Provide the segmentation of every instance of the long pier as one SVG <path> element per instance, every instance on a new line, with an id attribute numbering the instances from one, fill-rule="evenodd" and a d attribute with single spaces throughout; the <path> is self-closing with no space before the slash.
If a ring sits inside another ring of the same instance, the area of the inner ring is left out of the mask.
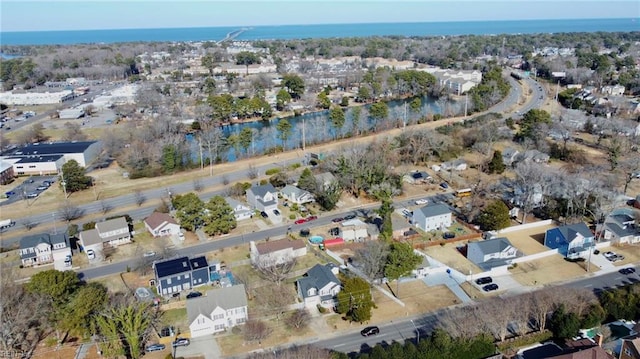
<path id="1" fill-rule="evenodd" d="M 218 45 L 226 41 L 230 41 L 234 39 L 241 34 L 246 31 L 250 30 L 250 28 L 240 28 L 242 29 L 232 31 L 227 34 L 225 38 L 217 42 Z"/>

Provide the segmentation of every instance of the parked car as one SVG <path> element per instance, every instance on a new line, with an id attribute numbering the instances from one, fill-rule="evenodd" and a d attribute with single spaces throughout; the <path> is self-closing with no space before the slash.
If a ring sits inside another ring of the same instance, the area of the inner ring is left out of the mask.
<path id="1" fill-rule="evenodd" d="M 64 262 L 65 266 L 69 267 L 70 266 L 72 265 L 72 259 L 71 255 L 67 255 L 65 258 Z"/>
<path id="2" fill-rule="evenodd" d="M 265 212 L 263 211 L 260 213 L 263 218 L 268 218 L 268 214 Z"/>
<path id="3" fill-rule="evenodd" d="M 417 205 L 421 205 L 428 204 L 428 200 L 426 199 L 419 199 L 415 201 L 416 206 Z"/>
<path id="4" fill-rule="evenodd" d="M 492 283 L 492 278 L 490 277 L 483 277 L 476 279 L 475 283 L 479 285 L 484 285 Z"/>
<path id="5" fill-rule="evenodd" d="M 39 186 L 35 189 L 39 191 L 44 191 L 46 189 L 50 187 L 44 186 Z"/>
<path id="6" fill-rule="evenodd" d="M 183 346 L 187 346 L 190 344 L 190 340 L 186 338 L 175 338 L 177 339 L 172 342 L 172 346 L 175 347 Z"/>
<path id="7" fill-rule="evenodd" d="M 298 224 L 303 224 L 307 222 L 308 221 L 304 218 L 302 218 L 297 220 L 293 223 Z"/>
<path id="8" fill-rule="evenodd" d="M 408 218 L 412 216 L 411 212 L 409 210 L 405 209 L 403 209 L 402 212 L 403 215 Z"/>
<path id="9" fill-rule="evenodd" d="M 54 182 L 47 180 L 43 181 L 42 184 L 46 186 L 49 186 Z"/>
<path id="10" fill-rule="evenodd" d="M 27 198 L 37 198 L 39 195 L 40 194 L 36 192 L 32 192 L 27 194 Z"/>
<path id="11" fill-rule="evenodd" d="M 193 291 L 195 292 L 191 292 L 185 297 L 188 299 L 200 297 L 202 296 L 202 294 L 201 292 Z"/>
<path id="12" fill-rule="evenodd" d="M 456 237 L 455 233 L 451 232 L 447 232 L 443 233 L 443 238 L 446 239 L 452 239 Z"/>
<path id="13" fill-rule="evenodd" d="M 620 273 L 624 275 L 630 275 L 636 272 L 635 268 L 629 267 L 627 268 L 623 268 L 619 270 L 619 274 Z"/>
<path id="14" fill-rule="evenodd" d="M 318 217 L 314 215 L 310 216 L 309 216 L 306 218 L 307 222 L 310 221 L 316 220 Z"/>
<path id="15" fill-rule="evenodd" d="M 361 335 L 366 337 L 371 335 L 375 335 L 379 334 L 380 329 L 376 326 L 370 326 L 365 328 L 361 331 Z"/>
<path id="16" fill-rule="evenodd" d="M 441 184 L 440 182 L 440 187 L 443 189 L 448 189 L 449 187 L 447 183 L 446 182 L 442 182 Z"/>
<path id="17" fill-rule="evenodd" d="M 17 194 L 13 191 L 9 191 L 5 192 L 5 194 L 7 197 Z"/>
<path id="18" fill-rule="evenodd" d="M 95 258 L 95 254 L 94 250 L 90 249 L 89 248 L 86 252 L 88 259 L 93 259 Z"/>
<path id="19" fill-rule="evenodd" d="M 154 344 L 147 346 L 145 350 L 147 351 L 145 352 L 150 352 L 161 351 L 165 349 L 165 345 L 163 344 Z"/>
<path id="20" fill-rule="evenodd" d="M 282 214 L 278 211 L 280 210 L 274 209 L 273 212 L 276 216 L 280 216 Z"/>
<path id="21" fill-rule="evenodd" d="M 337 223 L 344 221 L 344 218 L 340 217 L 338 217 L 333 219 L 332 218 L 332 222 Z"/>
<path id="22" fill-rule="evenodd" d="M 604 251 L 603 255 L 605 258 L 610 260 L 612 258 L 616 256 L 617 255 L 613 252 L 609 251 L 605 252 Z"/>
<path id="23" fill-rule="evenodd" d="M 499 288 L 497 284 L 493 283 L 491 284 L 485 285 L 483 288 L 484 291 L 487 292 L 493 291 L 498 289 Z"/>
<path id="24" fill-rule="evenodd" d="M 343 218 L 346 220 L 351 220 L 356 218 L 357 216 L 354 214 L 350 214 L 346 216 Z"/>

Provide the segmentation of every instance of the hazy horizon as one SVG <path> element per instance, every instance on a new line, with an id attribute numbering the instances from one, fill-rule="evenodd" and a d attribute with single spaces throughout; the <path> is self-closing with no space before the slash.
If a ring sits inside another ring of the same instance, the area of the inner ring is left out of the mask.
<path id="1" fill-rule="evenodd" d="M 67 31 L 227 27 L 249 27 L 305 25 L 459 22 L 474 21 L 504 21 L 590 19 L 638 19 L 640 15 L 640 2 L 627 0 L 606 1 L 602 0 L 565 0 L 561 1 L 537 0 L 486 1 L 482 0 L 433 1 L 429 0 L 397 1 L 375 0 L 371 1 L 357 0 L 340 1 L 336 0 L 319 1 L 311 0 L 285 1 L 256 0 L 250 1 L 216 1 L 196 0 L 186 1 L 164 0 L 112 1 L 88 0 L 83 1 L 67 0 L 37 1 L 26 0 L 0 0 L 1 10 L 1 32 Z"/>

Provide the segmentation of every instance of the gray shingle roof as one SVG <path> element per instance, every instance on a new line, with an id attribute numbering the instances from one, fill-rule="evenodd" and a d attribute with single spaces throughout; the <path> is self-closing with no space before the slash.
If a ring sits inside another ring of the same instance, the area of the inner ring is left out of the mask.
<path id="1" fill-rule="evenodd" d="M 304 298 L 307 296 L 308 289 L 314 288 L 318 291 L 329 283 L 333 282 L 339 285 L 341 283 L 333 273 L 332 268 L 336 266 L 331 263 L 324 265 L 317 264 L 313 267 L 307 272 L 305 277 L 300 278 L 298 281 L 298 285 Z"/>
<path id="2" fill-rule="evenodd" d="M 585 238 L 593 238 L 593 233 L 589 229 L 583 221 L 579 223 L 558 227 L 558 229 L 562 234 L 567 241 L 571 241 L 576 238 L 576 233 L 578 233 Z"/>
<path id="3" fill-rule="evenodd" d="M 81 232 L 79 236 L 84 246 L 89 246 L 103 242 L 103 240 L 99 235 L 97 230 L 96 229 L 92 229 L 90 230 L 86 230 Z"/>
<path id="4" fill-rule="evenodd" d="M 249 189 L 254 195 L 262 198 L 268 193 L 277 193 L 277 190 L 270 184 L 265 184 L 267 185 L 263 185 L 252 187 Z"/>
<path id="5" fill-rule="evenodd" d="M 201 314 L 202 314 L 210 318 L 211 313 L 215 308 L 219 307 L 225 310 L 247 306 L 247 300 L 244 284 L 234 285 L 234 286 L 215 289 L 206 292 L 205 296 L 190 299 L 186 301 L 186 305 L 188 318 L 188 324 L 190 324 Z"/>
<path id="6" fill-rule="evenodd" d="M 512 246 L 508 239 L 503 237 L 498 237 L 500 238 L 495 238 L 487 240 L 475 242 L 471 242 L 467 245 L 478 247 L 483 254 L 487 254 L 498 253 L 503 251 L 510 246 Z"/>
<path id="7" fill-rule="evenodd" d="M 447 206 L 443 204 L 432 204 L 434 205 L 429 205 L 422 207 L 418 209 L 421 213 L 422 212 L 426 219 L 435 216 L 451 213 L 451 211 L 448 206 Z"/>
<path id="8" fill-rule="evenodd" d="M 100 233 L 104 233 L 121 229 L 126 228 L 128 229 L 128 225 L 124 217 L 119 217 L 113 219 L 102 222 L 95 223 L 96 228 Z"/>

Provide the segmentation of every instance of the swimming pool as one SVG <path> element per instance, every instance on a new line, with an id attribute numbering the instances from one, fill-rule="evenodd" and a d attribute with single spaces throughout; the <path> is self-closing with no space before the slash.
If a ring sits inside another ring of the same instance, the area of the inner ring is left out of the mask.
<path id="1" fill-rule="evenodd" d="M 317 236 L 311 236 L 309 239 L 310 243 L 315 244 L 321 244 L 323 241 L 323 237 L 321 236 Z"/>

